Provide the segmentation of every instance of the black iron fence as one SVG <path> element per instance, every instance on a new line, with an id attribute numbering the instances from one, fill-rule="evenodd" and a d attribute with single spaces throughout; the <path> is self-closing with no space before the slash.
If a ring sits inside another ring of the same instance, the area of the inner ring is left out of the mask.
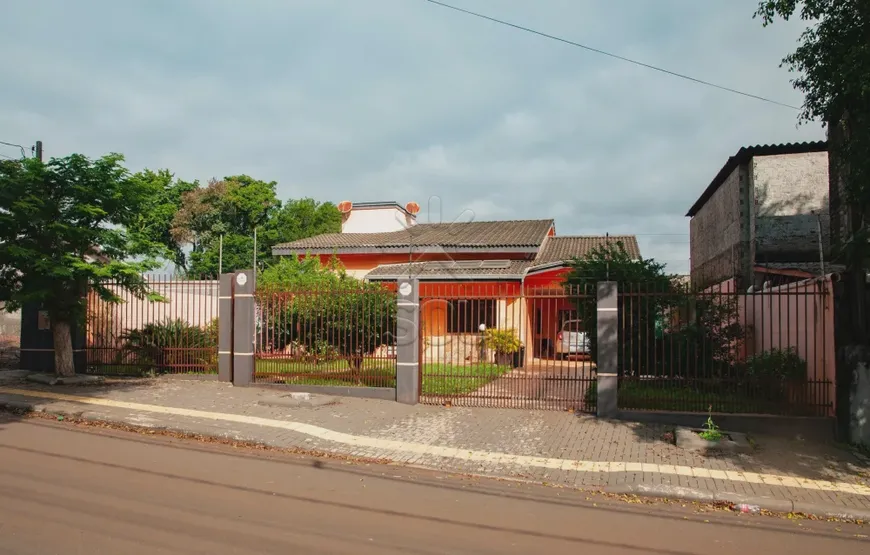
<path id="1" fill-rule="evenodd" d="M 625 409 L 775 414 L 787 415 L 828 416 L 833 414 L 834 392 L 833 295 L 830 281 L 821 279 L 791 283 L 754 292 L 737 291 L 731 282 L 708 289 L 696 291 L 683 287 L 641 284 L 620 285 L 618 331 L 619 407 Z"/>
<path id="2" fill-rule="evenodd" d="M 420 283 L 420 397 L 422 402 L 432 404 L 533 409 L 595 411 L 594 366 L 591 359 L 591 342 L 594 338 L 594 318 L 595 296 L 575 287 L 566 289 L 560 286 L 521 287 L 518 283 Z M 582 308 L 591 303 L 592 319 Z"/>
<path id="3" fill-rule="evenodd" d="M 382 387 L 395 388 L 396 381 L 396 295 L 393 289 L 372 284 L 352 283 L 327 289 L 261 290 L 256 295 L 255 382 L 317 386 Z"/>

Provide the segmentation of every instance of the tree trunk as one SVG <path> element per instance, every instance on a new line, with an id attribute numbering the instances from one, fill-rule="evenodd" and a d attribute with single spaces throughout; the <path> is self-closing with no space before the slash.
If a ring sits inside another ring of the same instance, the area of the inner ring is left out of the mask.
<path id="1" fill-rule="evenodd" d="M 75 375 L 75 371 L 71 335 L 71 330 L 69 322 L 53 319 L 51 324 L 53 335 L 56 374 L 60 376 L 71 376 Z"/>

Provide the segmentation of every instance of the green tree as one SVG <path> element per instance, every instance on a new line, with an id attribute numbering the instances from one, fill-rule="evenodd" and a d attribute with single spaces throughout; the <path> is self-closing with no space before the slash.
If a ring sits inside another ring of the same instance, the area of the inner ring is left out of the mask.
<path id="1" fill-rule="evenodd" d="M 791 83 L 805 95 L 800 121 L 819 120 L 829 126 L 831 173 L 836 185 L 842 184 L 845 209 L 837 209 L 838 215 L 848 211 L 847 227 L 836 229 L 843 236 L 833 255 L 847 264 L 846 293 L 850 297 L 845 304 L 856 308 L 865 306 L 863 293 L 868 252 L 870 205 L 870 3 L 866 0 L 761 0 L 755 15 L 767 26 L 780 18 L 787 20 L 798 16 L 810 25 L 801 36 L 797 49 L 783 58 L 783 64 L 797 74 Z M 857 344 L 866 341 L 865 321 L 859 309 L 849 327 Z"/>
<path id="2" fill-rule="evenodd" d="M 277 199 L 275 182 L 258 181 L 248 176 L 233 176 L 219 181 L 213 180 L 206 185 L 186 193 L 183 197 L 180 209 L 174 218 L 172 234 L 175 240 L 192 246 L 188 271 L 191 275 L 214 275 L 218 273 L 221 258 L 220 240 L 223 236 L 223 271 L 228 272 L 252 267 L 254 250 L 254 229 L 257 229 L 257 254 L 258 266 L 262 267 L 272 262 L 271 249 L 273 245 L 323 233 L 340 231 L 341 215 L 332 203 L 321 203 L 309 198 L 288 201 L 282 205 Z"/>
<path id="3" fill-rule="evenodd" d="M 592 248 L 584 257 L 574 260 L 564 285 L 567 294 L 578 311 L 578 316 L 585 325 L 586 332 L 590 342 L 590 353 L 593 360 L 597 360 L 597 283 L 607 281 L 616 282 L 621 293 L 632 292 L 641 293 L 627 302 L 624 296 L 620 295 L 618 325 L 623 340 L 630 344 L 633 355 L 624 349 L 620 349 L 620 368 L 625 354 L 635 359 L 647 348 L 649 341 L 655 337 L 655 320 L 673 300 L 673 294 L 676 289 L 674 277 L 666 273 L 664 266 L 652 259 L 635 258 L 629 254 L 622 241 Z"/>
<path id="4" fill-rule="evenodd" d="M 322 265 L 317 257 L 285 257 L 263 271 L 259 278 L 258 289 L 258 300 L 262 316 L 261 330 L 261 344 L 269 344 L 278 351 L 291 343 L 304 347 L 308 352 L 317 351 L 324 347 L 346 359 L 351 370 L 358 376 L 365 355 L 372 353 L 378 346 L 395 341 L 396 325 L 396 309 L 395 294 L 379 284 L 364 282 L 346 274 L 335 259 L 328 265 Z"/>
<path id="5" fill-rule="evenodd" d="M 172 233 L 172 224 L 176 214 L 180 210 L 182 202 L 182 196 L 198 188 L 198 183 L 175 180 L 171 172 L 165 169 L 156 172 L 147 169 L 132 175 L 130 179 L 138 183 L 138 185 L 149 190 L 146 202 L 141 211 L 130 225 L 131 229 L 154 242 L 163 245 L 168 252 L 163 256 L 173 262 L 177 268 L 184 269 L 187 263 L 183 246 Z"/>
<path id="6" fill-rule="evenodd" d="M 151 200 L 152 188 L 141 180 L 131 179 L 119 154 L 111 154 L 95 160 L 75 154 L 44 163 L 35 159 L 0 162 L 0 300 L 6 301 L 6 310 L 16 310 L 26 303 L 39 303 L 49 312 L 54 343 L 56 372 L 61 375 L 74 375 L 71 326 L 85 317 L 87 289 L 95 291 L 102 299 L 113 302 L 121 300 L 103 282 L 108 278 L 139 297 L 150 294 L 142 273 L 156 266 L 154 256 L 165 252 L 165 247 L 133 227 Z"/>
<path id="7" fill-rule="evenodd" d="M 261 259 L 265 262 L 272 260 L 271 249 L 274 245 L 327 233 L 337 233 L 341 231 L 341 214 L 333 203 L 328 202 L 320 203 L 311 198 L 289 199 L 274 213 L 265 226 L 262 235 L 262 240 L 264 251 Z"/>
<path id="8" fill-rule="evenodd" d="M 223 271 L 228 272 L 251 267 L 253 263 L 253 230 L 262 228 L 280 206 L 276 193 L 276 183 L 257 180 L 245 175 L 227 177 L 222 180 L 211 180 L 207 185 L 188 192 L 182 196 L 182 204 L 172 223 L 172 235 L 178 242 L 190 244 L 192 248 L 188 273 L 192 275 L 217 275 L 219 268 L 220 241 L 223 236 Z M 264 247 L 258 246 L 259 251 L 266 252 Z"/>
<path id="9" fill-rule="evenodd" d="M 722 378 L 734 368 L 737 346 L 744 336 L 738 313 L 739 296 L 708 291 L 692 291 L 679 282 L 676 276 L 667 273 L 664 266 L 652 259 L 633 258 L 620 242 L 594 248 L 584 257 L 573 261 L 571 271 L 566 278 L 565 288 L 587 330 L 593 361 L 597 356 L 597 283 L 607 281 L 616 282 L 619 291 L 617 329 L 612 331 L 618 334 L 618 372 L 622 375 L 639 375 L 679 376 L 695 379 Z"/>

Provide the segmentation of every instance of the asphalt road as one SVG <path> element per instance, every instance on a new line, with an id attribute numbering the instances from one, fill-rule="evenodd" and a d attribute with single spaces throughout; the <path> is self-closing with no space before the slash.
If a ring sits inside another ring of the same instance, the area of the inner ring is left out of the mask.
<path id="1" fill-rule="evenodd" d="M 749 553 L 779 554 L 870 553 L 867 528 L 834 523 L 796 522 L 768 517 L 697 511 L 669 505 L 635 505 L 560 489 L 452 476 L 382 465 L 362 465 L 212 446 L 194 442 L 80 428 L 71 424 L 0 417 L 0 554 L 62 554 L 271 553 L 435 554 L 588 553 L 688 554 Z"/>

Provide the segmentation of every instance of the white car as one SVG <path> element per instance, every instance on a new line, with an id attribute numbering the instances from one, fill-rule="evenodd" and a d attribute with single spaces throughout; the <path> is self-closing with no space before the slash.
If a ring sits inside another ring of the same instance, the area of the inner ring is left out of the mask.
<path id="1" fill-rule="evenodd" d="M 581 320 L 568 320 L 563 323 L 562 328 L 557 335 L 555 346 L 555 351 L 557 358 L 566 358 L 572 355 L 584 355 L 589 354 L 590 350 L 589 338 L 586 332 L 580 330 L 583 328 Z"/>

